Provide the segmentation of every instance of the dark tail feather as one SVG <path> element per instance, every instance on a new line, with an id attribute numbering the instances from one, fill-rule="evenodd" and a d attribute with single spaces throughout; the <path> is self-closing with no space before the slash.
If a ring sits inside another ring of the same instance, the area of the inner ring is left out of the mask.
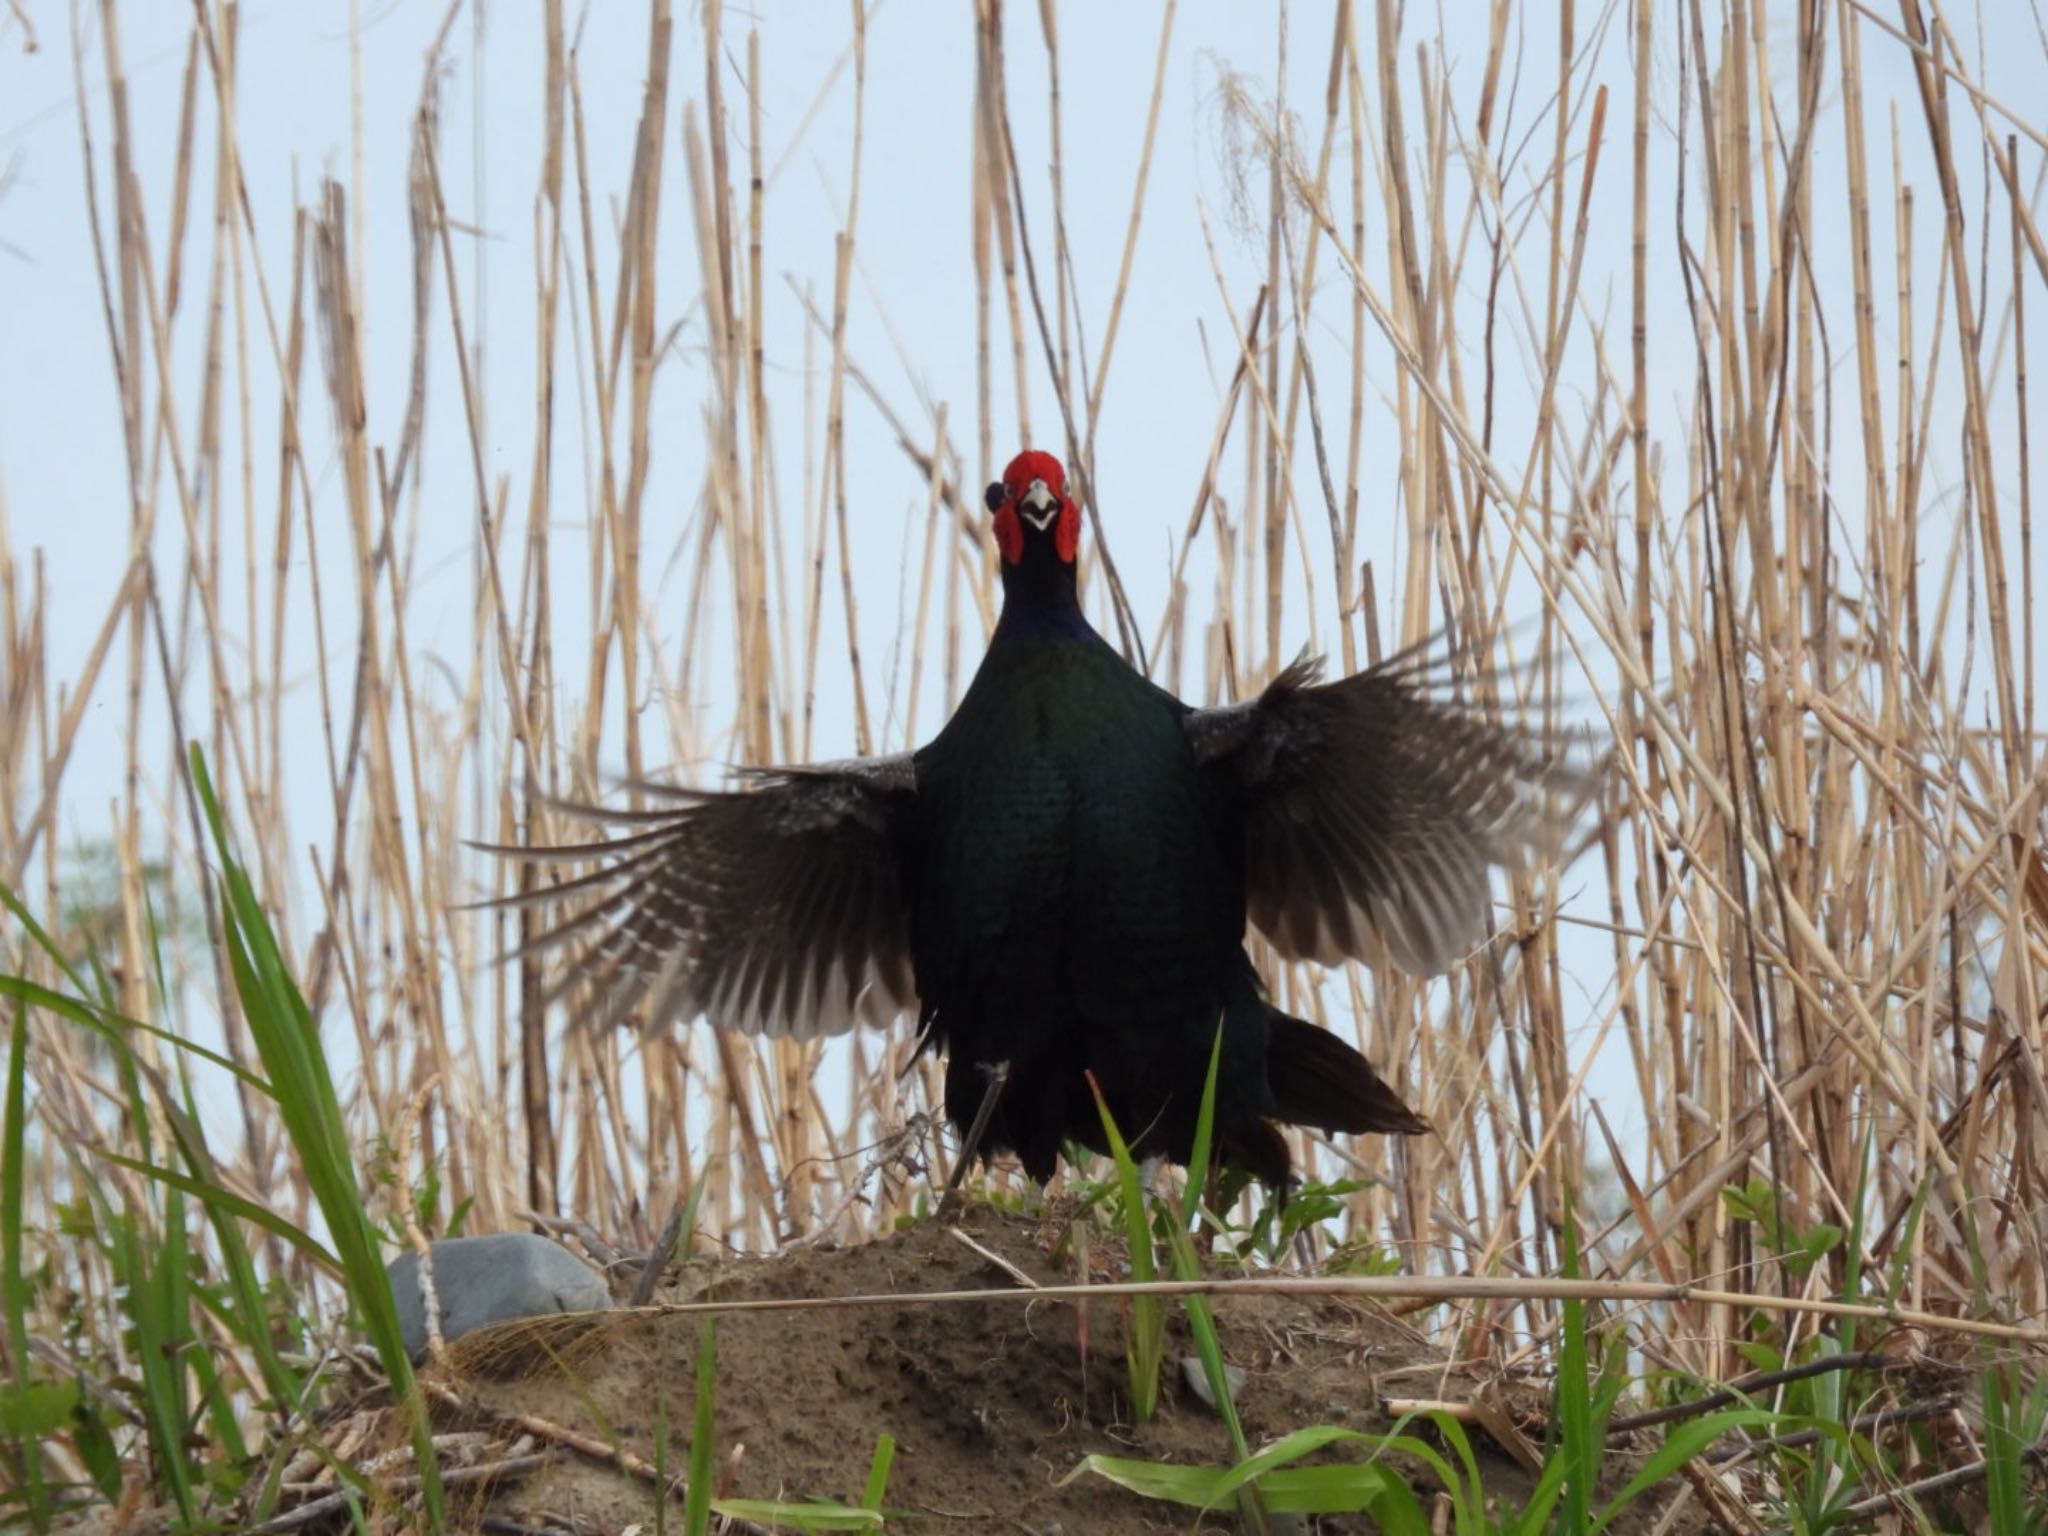
<path id="1" fill-rule="evenodd" d="M 1255 1120 L 1233 1132 L 1225 1132 L 1220 1139 L 1220 1149 L 1224 1161 L 1242 1169 L 1284 1199 L 1293 1182 L 1291 1155 L 1286 1140 L 1276 1125 L 1269 1120 Z"/>
<path id="2" fill-rule="evenodd" d="M 1361 1054 L 1327 1030 L 1273 1010 L 1268 1017 L 1267 1075 L 1275 1120 L 1331 1132 L 1375 1132 L 1391 1134 L 1425 1134 L 1432 1128 L 1408 1107 Z"/>

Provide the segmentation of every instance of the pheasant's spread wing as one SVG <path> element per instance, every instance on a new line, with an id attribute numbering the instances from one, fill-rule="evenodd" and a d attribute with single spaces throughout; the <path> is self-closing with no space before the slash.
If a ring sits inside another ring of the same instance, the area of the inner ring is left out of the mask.
<path id="1" fill-rule="evenodd" d="M 1190 712 L 1185 724 L 1198 758 L 1231 775 L 1245 803 L 1248 918 L 1285 956 L 1331 962 L 1347 957 L 1396 964 L 1416 975 L 1437 974 L 1458 960 L 1488 932 L 1488 868 L 1515 867 L 1556 854 L 1599 781 L 1598 766 L 1580 743 L 1499 726 L 1469 706 L 1430 695 L 1444 668 L 1418 648 L 1336 683 L 1317 684 L 1320 662 L 1297 660 L 1253 702 Z"/>
<path id="2" fill-rule="evenodd" d="M 774 1036 L 810 1037 L 844 1032 L 857 1023 L 884 1025 L 915 1002 L 907 918 L 893 832 L 915 796 L 915 766 L 909 755 L 755 772 L 752 787 L 733 793 L 639 786 L 660 808 L 632 812 L 561 803 L 555 808 L 578 819 L 630 828 L 619 836 L 586 844 L 549 848 L 495 847 L 493 851 L 530 862 L 560 865 L 601 861 L 598 871 L 483 905 L 505 907 L 568 904 L 565 916 L 526 944 L 521 953 L 564 950 L 568 958 L 549 988 L 548 1000 L 566 996 L 578 1021 L 599 1026 L 623 1021 L 645 1000 L 649 1028 L 703 1017 L 715 1026 Z"/>

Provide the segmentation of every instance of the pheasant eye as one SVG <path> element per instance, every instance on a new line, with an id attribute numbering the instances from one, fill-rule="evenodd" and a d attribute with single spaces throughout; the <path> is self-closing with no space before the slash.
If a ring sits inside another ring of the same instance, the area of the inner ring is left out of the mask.
<path id="1" fill-rule="evenodd" d="M 999 482 L 988 484 L 984 494 L 985 507 L 991 512 L 999 510 L 1005 501 L 1007 493 L 1003 484 Z"/>

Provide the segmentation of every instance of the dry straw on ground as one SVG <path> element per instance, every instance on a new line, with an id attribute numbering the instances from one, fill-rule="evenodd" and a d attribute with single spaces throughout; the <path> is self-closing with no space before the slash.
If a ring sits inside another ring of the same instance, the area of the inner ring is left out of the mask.
<path id="1" fill-rule="evenodd" d="M 1448 625 L 1508 666 L 1471 684 L 1546 725 L 1588 717 L 1619 743 L 1617 785 L 1595 845 L 1572 871 L 1516 881 L 1492 942 L 1445 983 L 1276 970 L 1287 1003 L 1357 1035 L 1439 1129 L 1431 1139 L 1309 1149 L 1326 1172 L 1373 1174 L 1330 1235 L 1390 1244 L 1409 1273 L 1510 1276 L 1448 1317 L 1475 1349 L 1546 1337 L 1560 1252 L 1567 1198 L 1577 1198 L 1591 1279 L 1668 1287 L 1636 1328 L 1652 1358 L 1717 1377 L 1737 1370 L 1738 1294 L 1837 1295 L 1848 1253 L 1796 1270 L 1720 1194 L 1759 1178 L 1791 1229 L 1839 1226 L 1912 1312 L 2039 1320 L 2048 1308 L 2041 963 L 2048 958 L 2048 865 L 2039 838 L 2028 354 L 2048 275 L 2038 204 L 2048 95 L 2001 103 L 1978 83 L 1979 18 L 1933 0 L 1491 6 L 1487 24 L 1442 40 L 1428 8 L 1345 2 L 1314 36 L 1304 7 L 1282 41 L 1326 88 L 1282 105 L 1227 69 L 1209 106 L 1264 267 L 1247 281 L 1215 246 L 1214 292 L 1140 292 L 1139 236 L 1223 237 L 1147 187 L 1169 46 L 1196 19 L 1165 5 L 1128 220 L 1085 265 L 1117 281 L 1092 291 L 1078 279 L 1062 190 L 1084 107 L 1059 95 L 1062 8 L 979 0 L 956 67 L 972 74 L 975 399 L 913 397 L 848 342 L 862 294 L 862 131 L 877 63 L 850 9 L 829 150 L 845 221 L 832 252 L 776 250 L 763 222 L 765 92 L 755 18 L 718 4 L 649 6 L 643 97 L 587 100 L 561 0 L 489 13 L 489 26 L 538 32 L 545 132 L 531 210 L 537 303 L 478 307 L 428 60 L 410 147 L 412 290 L 365 297 L 360 163 L 304 193 L 287 262 L 265 262 L 238 166 L 236 7 L 196 5 L 178 117 L 130 118 L 120 6 L 105 0 L 80 34 L 83 134 L 105 315 L 132 494 L 127 570 L 77 671 L 51 674 L 40 556 L 0 543 L 0 878 L 81 957 L 88 940 L 130 1017 L 162 1018 L 150 933 L 174 918 L 176 1024 L 204 1031 L 228 991 L 180 741 L 203 742 L 294 971 L 350 1077 L 357 1147 L 402 1146 L 371 1192 L 385 1216 L 431 1164 L 474 1231 L 561 1212 L 641 1242 L 700 1185 L 699 1239 L 756 1248 L 885 1230 L 945 1173 L 929 1062 L 908 1071 L 905 1032 L 818 1048 L 711 1033 L 590 1040 L 540 1014 L 541 974 L 484 963 L 525 935 L 459 905 L 515 877 L 463 845 L 559 836 L 543 802 L 704 754 L 755 763 L 894 747 L 905 719 L 929 727 L 966 682 L 997 601 L 976 491 L 1020 440 L 1061 448 L 1091 504 L 1104 399 L 1145 384 L 1119 328 L 1130 304 L 1171 305 L 1204 328 L 1221 384 L 1210 457 L 1149 487 L 1186 514 L 1164 613 L 1135 612 L 1109 559 L 1158 547 L 1129 525 L 1092 528 L 1088 594 L 1104 630 L 1197 696 L 1245 696 L 1287 660 L 1301 608 L 1343 667 Z M 28 1222 L 85 1328 L 118 1360 L 111 1277 L 91 1248 L 58 1239 L 53 1213 L 86 1179 L 141 1191 L 107 1158 L 140 1134 L 83 1034 L 31 1009 Z M 475 599 L 462 651 L 423 649 L 411 551 L 430 507 L 416 477 L 426 432 L 464 436 Z M 61 835 L 82 721 L 92 708 L 126 712 L 112 882 L 89 924 Z M 918 512 L 906 593 L 849 548 L 849 437 L 893 441 Z M 221 1180 L 303 1223 L 311 1206 L 266 1100 L 219 1077 Z M 418 339 L 405 393 L 372 399 L 364 331 L 412 320 Z M 1583 1091 L 1597 1059 L 1618 1064 L 1649 1112 L 1639 1136 L 1617 1137 Z M 484 345 L 538 356 L 534 399 L 483 398 Z M 661 369 L 708 380 L 700 435 L 655 416 Z M 1561 961 L 1557 905 L 1602 946 L 1590 998 Z M 649 501 L 658 455 L 702 467 L 692 509 Z M 518 473 L 486 469 L 485 409 L 528 444 Z M 629 165 L 593 159 L 594 128 L 638 112 Z M 287 674 L 287 626 L 312 621 L 321 651 L 311 681 Z M 769 351 L 770 308 L 809 316 L 802 356 Z M 291 690 L 319 690 L 318 740 L 290 739 Z M 861 649 L 862 611 L 902 614 L 894 650 Z M 0 960 L 61 986 L 11 922 Z M 816 730 L 820 694 L 847 699 L 851 741 Z M 1877 101 L 1865 65 L 1881 52 L 1912 84 Z M 277 1244 L 259 1256 L 301 1290 L 322 1278 Z M 651 557 L 691 528 L 662 607 Z M 700 294 L 679 352 L 678 261 Z M 553 615 L 570 588 L 593 622 L 566 636 Z M 1650 400 L 1652 361 L 1685 392 L 1674 409 Z M 221 1044 L 240 1063 L 249 1049 L 230 1006 Z"/>

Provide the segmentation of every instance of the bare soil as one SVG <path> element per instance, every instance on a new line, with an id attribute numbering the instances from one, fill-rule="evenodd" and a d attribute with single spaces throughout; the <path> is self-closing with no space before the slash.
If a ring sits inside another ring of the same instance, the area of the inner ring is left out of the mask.
<path id="1" fill-rule="evenodd" d="M 1000 1531 L 1069 1536 L 1191 1531 L 1194 1511 L 1141 1498 L 1091 1474 L 1065 1481 L 1088 1452 L 1217 1466 L 1234 1460 L 1222 1420 L 1182 1384 L 1176 1357 L 1193 1349 L 1176 1306 L 1161 1413 L 1147 1426 L 1130 1423 L 1121 1306 L 1110 1298 L 1091 1303 L 925 1304 L 719 1315 L 715 1336 L 717 1494 L 724 1497 L 858 1501 L 880 1433 L 897 1445 L 885 1502 L 892 1533 Z M 641 1314 L 606 1321 L 580 1337 L 513 1326 L 463 1341 L 438 1374 L 466 1402 L 493 1413 L 538 1416 L 680 1471 L 687 1463 L 701 1317 Z M 1470 1398 L 1482 1384 L 1445 1364 L 1415 1332 L 1383 1309 L 1331 1298 L 1247 1297 L 1222 1299 L 1215 1309 L 1227 1359 L 1248 1374 L 1236 1400 L 1253 1446 L 1307 1425 L 1332 1423 L 1368 1431 L 1391 1427 L 1384 1398 Z M 1097 1231 L 1081 1254 L 1077 1226 L 975 1206 L 953 1221 L 926 1221 L 860 1247 L 804 1249 L 762 1259 L 696 1260 L 678 1270 L 657 1300 L 743 1299 L 1020 1287 L 1014 1270 L 1041 1284 L 1122 1278 L 1122 1254 Z M 657 1529 L 654 1484 L 585 1456 L 567 1455 L 470 1503 L 472 1510 L 532 1528 Z M 1511 1508 L 1529 1491 L 1529 1470 L 1480 1429 L 1473 1431 L 1487 1485 Z M 1329 1516 L 1297 1526 L 1331 1534 L 1374 1529 L 1366 1519 Z M 1209 1515 L 1202 1529 L 1233 1529 L 1233 1515 Z M 954 1228 L 1003 1261 L 993 1262 L 954 1234 Z M 1427 1507 L 1436 1485 L 1418 1480 Z"/>

